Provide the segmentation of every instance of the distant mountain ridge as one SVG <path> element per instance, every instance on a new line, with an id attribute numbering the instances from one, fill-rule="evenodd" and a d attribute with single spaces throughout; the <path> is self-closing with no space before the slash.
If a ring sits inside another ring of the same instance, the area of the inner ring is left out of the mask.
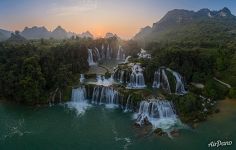
<path id="1" fill-rule="evenodd" d="M 222 30 L 228 30 L 230 31 L 235 29 L 236 27 L 236 16 L 232 15 L 229 9 L 225 7 L 225 8 L 222 9 L 218 11 L 212 11 L 208 9 L 202 9 L 196 12 L 182 9 L 175 9 L 170 11 L 162 18 L 158 21 L 159 22 L 154 23 L 152 27 L 148 26 L 141 29 L 133 38 L 134 40 L 141 41 L 143 40 L 148 41 L 154 41 L 163 39 L 167 39 L 173 37 L 172 39 L 179 38 L 179 35 L 186 34 L 192 35 L 195 36 L 194 34 L 199 35 L 197 34 L 205 31 L 204 25 L 207 28 L 213 28 L 208 30 L 211 33 L 217 32 L 222 26 Z"/>
<path id="2" fill-rule="evenodd" d="M 11 34 L 12 32 L 6 30 L 0 29 L 0 41 L 5 40 L 11 37 Z"/>
<path id="3" fill-rule="evenodd" d="M 43 27 L 34 26 L 32 27 L 25 27 L 23 31 L 19 32 L 20 35 L 27 39 L 43 39 L 41 38 L 47 39 L 51 38 L 58 39 L 65 39 L 70 38 L 73 36 L 77 36 L 83 38 L 94 38 L 93 34 L 92 34 L 88 31 L 84 32 L 80 34 L 77 34 L 72 32 L 68 32 L 63 28 L 60 26 L 59 26 L 52 31 L 49 31 L 46 27 L 42 26 Z M 11 33 L 13 33 L 13 32 L 1 29 L 0 30 L 0 41 L 3 41 L 8 39 L 11 37 Z"/>

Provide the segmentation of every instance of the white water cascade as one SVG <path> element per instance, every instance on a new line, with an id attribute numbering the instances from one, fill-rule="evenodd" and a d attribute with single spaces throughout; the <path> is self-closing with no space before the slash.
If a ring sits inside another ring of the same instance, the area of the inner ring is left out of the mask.
<path id="1" fill-rule="evenodd" d="M 98 48 L 95 47 L 95 52 L 98 60 L 101 60 L 101 56 L 99 51 Z"/>
<path id="2" fill-rule="evenodd" d="M 172 72 L 172 73 L 174 76 L 176 80 L 176 84 L 175 93 L 181 95 L 183 95 L 187 93 L 187 90 L 186 92 L 185 87 L 183 83 L 183 79 L 181 75 L 177 72 L 174 71 L 168 68 L 166 69 L 171 72 Z"/>
<path id="3" fill-rule="evenodd" d="M 185 87 L 184 85 L 182 76 L 177 72 L 174 71 L 168 68 L 166 68 L 162 67 L 158 69 L 154 74 L 153 88 L 161 88 L 169 93 L 174 93 L 179 95 L 183 95 L 187 93 L 186 89 L 185 91 Z M 174 86 L 175 86 L 175 91 L 171 91 L 170 85 L 168 77 L 166 73 L 166 71 L 170 72 L 173 76 L 175 79 L 175 85 L 171 85 Z"/>
<path id="4" fill-rule="evenodd" d="M 108 108 L 114 108 L 119 106 L 119 95 L 118 91 L 114 90 L 112 87 L 96 86 L 93 91 L 92 99 L 92 103 L 99 104 L 97 105 L 106 104 L 104 105 Z"/>
<path id="5" fill-rule="evenodd" d="M 108 79 L 107 80 L 104 76 L 98 75 L 97 74 L 96 81 L 97 79 L 96 85 L 109 86 L 113 84 L 113 75 L 110 75 L 112 76 Z"/>
<path id="6" fill-rule="evenodd" d="M 110 45 L 108 43 L 106 54 L 106 59 L 111 59 L 111 52 Z"/>
<path id="7" fill-rule="evenodd" d="M 80 83 L 84 83 L 85 78 L 84 74 L 80 74 Z"/>
<path id="8" fill-rule="evenodd" d="M 130 58 L 131 58 L 131 56 L 127 56 L 125 59 L 124 63 L 128 63 Z"/>
<path id="9" fill-rule="evenodd" d="M 67 106 L 72 109 L 75 109 L 78 115 L 84 114 L 87 108 L 91 106 L 87 103 L 87 96 L 85 87 L 80 87 L 72 89 L 71 101 L 67 103 Z"/>
<path id="10" fill-rule="evenodd" d="M 106 59 L 105 48 L 104 49 L 104 44 L 102 44 L 101 49 L 101 57 L 103 60 Z"/>
<path id="11" fill-rule="evenodd" d="M 116 60 L 125 60 L 125 56 L 123 48 L 120 46 L 119 47 L 117 54 Z"/>
<path id="12" fill-rule="evenodd" d="M 94 62 L 93 53 L 92 49 L 88 49 L 88 60 L 89 66 L 92 66 L 97 64 Z"/>
<path id="13" fill-rule="evenodd" d="M 147 101 L 141 101 L 138 114 L 137 115 L 137 123 L 140 125 L 142 125 L 147 121 L 151 123 L 154 129 L 159 128 L 163 130 L 165 132 L 167 132 L 177 125 L 180 121 L 177 117 L 175 110 L 173 107 L 172 103 L 166 100 L 152 99 L 151 99 Z"/>
<path id="14" fill-rule="evenodd" d="M 171 91 L 169 81 L 167 76 L 166 73 L 165 69 L 160 70 L 163 72 L 161 72 L 162 74 L 161 83 L 161 87 L 169 93 L 171 93 Z"/>
<path id="15" fill-rule="evenodd" d="M 134 66 L 133 64 L 132 71 L 132 72 L 130 76 L 130 81 L 127 87 L 127 88 L 136 89 L 141 89 L 146 87 L 143 74 L 143 70 L 139 64 L 135 64 Z"/>
<path id="16" fill-rule="evenodd" d="M 157 69 L 159 70 L 154 73 L 154 79 L 152 87 L 155 88 L 160 88 L 160 79 L 161 75 L 160 70 L 161 69 Z"/>

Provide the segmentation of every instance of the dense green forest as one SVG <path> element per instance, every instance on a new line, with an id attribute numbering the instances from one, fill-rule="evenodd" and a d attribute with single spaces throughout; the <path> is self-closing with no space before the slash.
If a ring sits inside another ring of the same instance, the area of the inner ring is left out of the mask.
<path id="1" fill-rule="evenodd" d="M 40 41 L 28 42 L 24 44 L 14 44 L 6 42 L 0 44 L 0 91 L 1 96 L 9 100 L 12 100 L 20 102 L 33 103 L 40 103 L 47 102 L 49 96 L 51 92 L 57 89 L 63 89 L 73 81 L 73 76 L 82 72 L 88 70 L 87 55 L 87 51 L 86 46 L 75 41 L 66 41 L 58 43 L 54 41 L 47 40 L 42 40 Z"/>

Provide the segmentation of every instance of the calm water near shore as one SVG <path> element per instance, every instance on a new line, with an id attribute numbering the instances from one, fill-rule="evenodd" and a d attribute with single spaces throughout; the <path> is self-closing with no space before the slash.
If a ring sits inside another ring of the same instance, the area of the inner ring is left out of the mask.
<path id="1" fill-rule="evenodd" d="M 49 150 L 53 149 L 62 150 L 69 149 L 92 150 L 125 150 L 144 150 L 146 149 L 151 150 L 162 149 L 166 150 L 179 149 L 190 150 L 208 149 L 208 143 L 219 140 L 224 141 L 233 141 L 232 146 L 221 147 L 221 149 L 236 149 L 235 141 L 236 139 L 236 101 L 228 100 L 224 100 L 218 104 L 221 109 L 221 112 L 209 118 L 208 121 L 201 123 L 195 130 L 187 129 L 182 129 L 179 136 L 172 139 L 167 136 L 160 137 L 151 133 L 143 133 L 142 130 L 134 127 L 134 120 L 132 119 L 133 113 L 125 113 L 118 109 L 108 109 L 104 107 L 92 106 L 82 115 L 78 116 L 76 112 L 63 105 L 59 105 L 51 107 L 29 107 L 12 104 L 0 103 L 0 150 L 10 150 L 14 149 L 21 150 Z"/>

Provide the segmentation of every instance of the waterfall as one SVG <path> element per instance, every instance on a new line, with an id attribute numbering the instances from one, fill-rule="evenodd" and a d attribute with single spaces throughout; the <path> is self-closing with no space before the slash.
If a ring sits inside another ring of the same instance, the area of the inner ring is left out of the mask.
<path id="1" fill-rule="evenodd" d="M 124 112 L 127 112 L 132 111 L 132 107 L 131 109 L 132 105 L 132 102 L 131 95 L 129 95 L 126 102 Z"/>
<path id="2" fill-rule="evenodd" d="M 125 56 L 123 48 L 120 46 L 119 47 L 117 54 L 116 60 L 124 60 L 125 58 Z"/>
<path id="3" fill-rule="evenodd" d="M 169 93 L 171 93 L 171 91 L 169 81 L 167 76 L 166 73 L 165 69 L 162 69 L 162 76 L 161 87 Z"/>
<path id="4" fill-rule="evenodd" d="M 114 90 L 112 87 L 96 86 L 93 91 L 92 99 L 92 103 L 99 104 L 99 105 L 104 104 L 107 108 L 111 108 L 118 107 L 119 105 L 119 95 L 118 91 Z"/>
<path id="5" fill-rule="evenodd" d="M 87 103 L 87 96 L 85 87 L 80 87 L 72 89 L 71 101 L 67 103 L 67 106 L 72 109 L 75 109 L 77 113 L 77 115 L 79 115 L 84 114 L 87 108 L 91 106 Z"/>
<path id="6" fill-rule="evenodd" d="M 111 59 L 110 49 L 110 45 L 108 43 L 106 54 L 106 59 Z"/>
<path id="7" fill-rule="evenodd" d="M 161 128 L 163 131 L 167 131 L 174 127 L 180 122 L 176 115 L 175 110 L 172 105 L 172 103 L 166 100 L 152 99 L 151 100 L 145 101 L 141 101 L 139 108 L 139 111 L 137 115 L 137 123 L 141 125 L 148 121 L 149 122 L 152 124 L 153 128 Z"/>
<path id="8" fill-rule="evenodd" d="M 121 54 L 121 46 L 119 46 L 118 53 L 117 54 L 117 58 L 115 59 L 120 60 Z"/>
<path id="9" fill-rule="evenodd" d="M 131 88 L 136 89 L 144 88 L 146 87 L 143 74 L 143 70 L 139 64 L 135 64 L 132 68 L 132 72 L 130 76 L 130 81 L 127 88 Z"/>
<path id="10" fill-rule="evenodd" d="M 120 74 L 120 78 L 119 81 L 120 83 L 124 83 L 124 75 L 125 71 L 123 69 Z"/>
<path id="11" fill-rule="evenodd" d="M 128 76 L 131 76 L 127 74 L 129 74 L 129 71 L 127 69 L 125 70 L 118 67 L 114 69 L 114 80 L 120 83 L 125 84 L 128 82 Z"/>
<path id="12" fill-rule="evenodd" d="M 101 57 L 102 59 L 106 59 L 105 51 L 104 46 L 104 44 L 102 44 L 101 51 Z"/>
<path id="13" fill-rule="evenodd" d="M 80 83 L 84 83 L 85 78 L 84 75 L 85 74 L 80 74 Z"/>
<path id="14" fill-rule="evenodd" d="M 155 88 L 159 88 L 160 86 L 160 78 L 161 76 L 160 69 L 157 69 L 159 70 L 154 73 L 154 77 L 153 86 L 151 87 Z"/>
<path id="15" fill-rule="evenodd" d="M 130 56 L 128 56 L 125 58 L 125 62 L 123 63 L 128 63 L 130 58 L 132 57 Z"/>
<path id="16" fill-rule="evenodd" d="M 95 47 L 95 49 L 96 55 L 98 60 L 101 60 L 100 52 L 99 52 L 98 48 Z"/>
<path id="17" fill-rule="evenodd" d="M 174 71 L 168 68 L 166 69 L 171 72 L 174 76 L 176 80 L 176 84 L 175 93 L 181 95 L 188 93 L 187 92 L 185 89 L 183 82 L 182 76 L 177 72 Z"/>
<path id="18" fill-rule="evenodd" d="M 92 49 L 88 49 L 88 60 L 89 66 L 96 65 L 95 61 L 94 63 L 93 53 Z"/>
<path id="19" fill-rule="evenodd" d="M 162 67 L 158 69 L 154 74 L 153 88 L 161 88 L 169 93 L 172 93 L 169 82 L 168 76 L 166 75 L 166 71 L 168 71 L 172 74 L 175 79 L 176 82 L 174 86 L 175 86 L 175 90 L 174 92 L 179 95 L 183 95 L 187 93 L 186 89 L 185 91 L 185 87 L 184 85 L 182 76 L 177 72 L 174 71 L 169 68 L 166 68 Z"/>
<path id="20" fill-rule="evenodd" d="M 113 75 L 110 75 L 112 76 L 108 79 L 107 80 L 104 76 L 98 75 L 97 74 L 96 81 L 97 79 L 96 85 L 109 86 L 113 84 Z"/>
<path id="21" fill-rule="evenodd" d="M 72 89 L 72 92 L 71 101 L 76 102 L 84 102 L 86 99 L 86 91 L 85 87 L 78 87 L 80 88 Z"/>

